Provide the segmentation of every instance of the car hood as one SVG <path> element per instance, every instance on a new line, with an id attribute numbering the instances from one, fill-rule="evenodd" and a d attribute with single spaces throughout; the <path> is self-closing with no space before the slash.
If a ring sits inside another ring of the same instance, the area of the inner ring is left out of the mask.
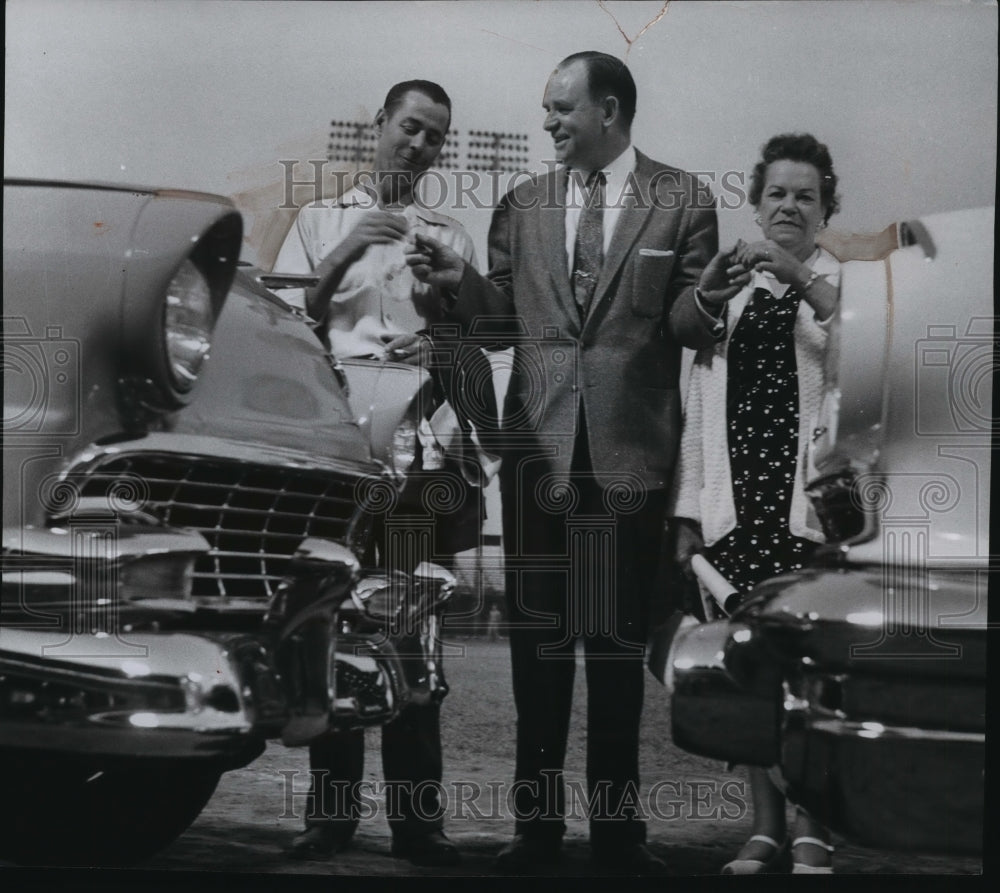
<path id="1" fill-rule="evenodd" d="M 282 303 L 248 277 L 237 274 L 215 330 L 211 353 L 191 402 L 168 420 L 167 430 L 176 434 L 207 435 L 237 442 L 252 442 L 259 447 L 273 447 L 279 451 L 293 450 L 318 457 L 334 456 L 341 460 L 371 465 L 371 451 L 367 436 L 356 423 L 329 356 L 308 326 Z"/>

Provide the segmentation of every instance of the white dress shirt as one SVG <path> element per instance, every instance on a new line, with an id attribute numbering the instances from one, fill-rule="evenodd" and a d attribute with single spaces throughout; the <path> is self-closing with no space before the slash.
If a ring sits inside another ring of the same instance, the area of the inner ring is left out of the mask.
<path id="1" fill-rule="evenodd" d="M 627 192 L 626 188 L 633 177 L 637 162 L 635 149 L 631 145 L 603 169 L 606 179 L 603 224 L 603 252 L 607 255 L 615 227 L 619 218 Z M 565 215 L 567 266 L 571 278 L 573 273 L 576 237 L 581 210 L 586 201 L 584 189 L 587 180 L 592 172 L 579 169 L 569 169 Z"/>
<path id="2" fill-rule="evenodd" d="M 453 249 L 472 265 L 476 265 L 473 242 L 464 228 L 453 218 L 411 203 L 399 212 L 408 222 L 409 239 L 369 246 L 361 257 L 347 268 L 333 295 L 327 313 L 327 331 L 331 350 L 336 357 L 385 357 L 385 342 L 399 335 L 421 331 L 441 319 L 442 299 L 437 289 L 417 280 L 405 260 L 406 247 L 415 232 L 427 235 Z M 273 267 L 275 273 L 311 273 L 377 204 L 372 194 L 355 187 L 332 203 L 310 204 L 301 209 L 280 250 Z M 288 303 L 304 308 L 304 290 L 287 290 L 280 294 Z"/>

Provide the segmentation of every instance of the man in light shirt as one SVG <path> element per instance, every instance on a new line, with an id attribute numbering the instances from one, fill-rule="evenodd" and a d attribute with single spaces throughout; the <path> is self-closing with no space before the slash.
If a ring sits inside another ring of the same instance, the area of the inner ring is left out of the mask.
<path id="1" fill-rule="evenodd" d="M 332 352 L 339 357 L 372 356 L 417 364 L 423 333 L 443 317 L 440 290 L 415 279 L 405 261 L 405 249 L 417 233 L 427 234 L 456 251 L 466 262 L 476 265 L 472 240 L 458 221 L 415 203 L 415 188 L 420 176 L 430 168 L 441 151 L 451 119 L 450 100 L 442 88 L 432 82 L 415 80 L 400 83 L 391 88 L 373 122 L 378 139 L 372 176 L 331 202 L 314 202 L 302 207 L 278 254 L 273 270 L 283 273 L 312 273 L 320 277 L 319 284 L 303 293 L 282 293 L 288 302 L 300 304 L 310 317 L 324 325 Z"/>
<path id="2" fill-rule="evenodd" d="M 451 102 L 443 88 L 431 82 L 415 79 L 392 86 L 374 120 L 377 143 L 372 176 L 335 200 L 303 206 L 274 263 L 275 273 L 316 273 L 320 282 L 301 293 L 284 295 L 292 303 L 299 303 L 321 326 L 335 357 L 370 357 L 426 366 L 431 360 L 431 330 L 444 316 L 441 289 L 416 280 L 404 258 L 415 233 L 429 234 L 475 266 L 473 243 L 459 222 L 415 203 L 417 180 L 438 158 L 450 124 Z M 459 861 L 458 851 L 444 833 L 438 792 L 443 774 L 438 703 L 408 706 L 397 719 L 382 728 L 382 751 L 385 780 L 396 791 L 386 799 L 393 838 L 392 854 L 420 865 L 452 865 Z M 326 857 L 348 847 L 358 822 L 358 788 L 363 776 L 364 742 L 363 731 L 333 735 L 309 747 L 313 781 L 306 831 L 293 840 L 292 856 L 303 858 Z M 482 491 L 468 487 L 461 517 L 438 525 L 435 552 L 454 553 L 477 545 L 482 521 Z M 493 399 L 488 360 L 474 344 L 451 353 L 458 361 L 485 363 L 486 398 Z M 455 369 L 434 369 L 446 393 Z"/>

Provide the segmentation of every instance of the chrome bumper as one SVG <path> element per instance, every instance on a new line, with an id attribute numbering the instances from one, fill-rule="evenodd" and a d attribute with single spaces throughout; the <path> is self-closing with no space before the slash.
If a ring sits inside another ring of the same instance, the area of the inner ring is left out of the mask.
<path id="1" fill-rule="evenodd" d="M 672 691 L 671 704 L 672 732 L 675 743 L 686 750 L 702 755 L 742 764 L 769 766 L 779 759 L 778 743 L 780 679 L 766 663 L 752 661 L 754 646 L 750 629 L 742 624 L 715 621 L 683 630 L 677 634 L 667 659 L 666 684 Z"/>
<path id="2" fill-rule="evenodd" d="M 216 759 L 235 767 L 251 761 L 264 747 L 257 730 L 281 718 L 283 709 L 268 648 L 252 636 L 236 635 L 213 637 L 188 633 L 77 634 L 69 637 L 53 633 L 5 628 L 0 631 L 0 747 L 96 755 Z"/>
<path id="3" fill-rule="evenodd" d="M 174 632 L 62 637 L 46 632 L 0 629 L 0 748 L 97 755 L 217 760 L 230 769 L 247 764 L 263 750 L 265 739 L 280 737 L 287 745 L 300 745 L 330 731 L 384 723 L 393 718 L 408 701 L 410 693 L 398 655 L 390 642 L 349 635 L 319 645 L 332 659 L 332 672 L 323 661 L 324 678 L 317 679 L 304 650 L 284 651 L 284 673 L 265 635 Z"/>
<path id="4" fill-rule="evenodd" d="M 426 671 L 408 682 L 397 650 L 380 624 L 389 619 L 371 610 L 386 587 L 384 577 L 365 578 L 354 554 L 338 542 L 310 538 L 303 541 L 291 560 L 290 571 L 256 625 L 239 624 L 246 632 L 209 632 L 200 627 L 199 607 L 186 600 L 180 587 L 166 599 L 155 585 L 164 575 L 144 574 L 142 586 L 116 585 L 103 578 L 73 606 L 106 603 L 102 624 L 91 610 L 44 614 L 38 610 L 39 600 L 24 598 L 27 586 L 46 586 L 60 594 L 45 604 L 61 607 L 80 590 L 79 572 L 35 581 L 20 562 L 26 550 L 31 560 L 63 542 L 57 534 L 43 532 L 26 544 L 34 548 L 5 554 L 5 593 L 14 595 L 19 609 L 0 631 L 0 748 L 126 756 L 218 759 L 230 768 L 250 762 L 263 748 L 264 739 L 279 737 L 288 745 L 306 744 L 327 732 L 386 723 L 411 699 L 447 691 L 439 674 L 440 644 L 433 635 L 421 645 Z M 440 605 L 451 594 L 455 579 L 444 569 L 426 563 L 411 575 L 399 574 L 400 605 Z M 182 566 L 202 540 L 184 532 L 155 533 L 157 549 L 146 548 L 152 537 L 137 531 L 131 538 L 136 564 L 156 560 Z M 135 596 L 143 625 L 121 624 L 118 608 Z M 341 610 L 344 606 L 364 621 L 364 631 L 347 629 Z M 213 630 L 225 624 L 225 615 L 215 615 Z M 153 631 L 158 620 L 173 628 Z"/>
<path id="5" fill-rule="evenodd" d="M 668 657 L 666 681 L 672 691 L 673 741 L 690 752 L 738 764 L 773 766 L 771 775 L 791 799 L 824 824 L 864 845 L 900 850 L 978 854 L 983 849 L 985 733 L 981 722 L 985 691 L 971 679 L 954 679 L 952 684 L 883 672 L 882 665 L 825 672 L 806 656 L 795 661 L 756 627 L 732 621 L 711 623 L 683 630 L 676 636 Z M 886 719 L 886 713 L 894 709 L 900 716 L 915 712 L 915 705 L 927 705 L 920 725 Z M 949 715 L 938 706 L 946 697 L 952 704 Z"/>
<path id="6" fill-rule="evenodd" d="M 953 731 L 849 719 L 794 696 L 786 685 L 781 743 L 780 776 L 789 797 L 825 824 L 843 832 L 862 845 L 925 852 L 981 854 L 984 826 L 985 732 Z"/>

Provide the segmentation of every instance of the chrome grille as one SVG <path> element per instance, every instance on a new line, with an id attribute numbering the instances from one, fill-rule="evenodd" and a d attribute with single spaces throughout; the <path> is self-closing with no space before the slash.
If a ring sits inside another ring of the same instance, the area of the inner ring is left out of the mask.
<path id="1" fill-rule="evenodd" d="M 88 473 L 80 488 L 83 496 L 103 496 L 124 479 L 133 482 L 136 508 L 156 516 L 169 526 L 196 530 L 206 538 L 212 550 L 196 562 L 192 595 L 266 599 L 271 596 L 285 574 L 292 554 L 305 537 L 323 537 L 355 546 L 356 478 L 349 475 L 226 461 L 212 458 L 153 454 L 134 454 L 109 457 Z"/>

